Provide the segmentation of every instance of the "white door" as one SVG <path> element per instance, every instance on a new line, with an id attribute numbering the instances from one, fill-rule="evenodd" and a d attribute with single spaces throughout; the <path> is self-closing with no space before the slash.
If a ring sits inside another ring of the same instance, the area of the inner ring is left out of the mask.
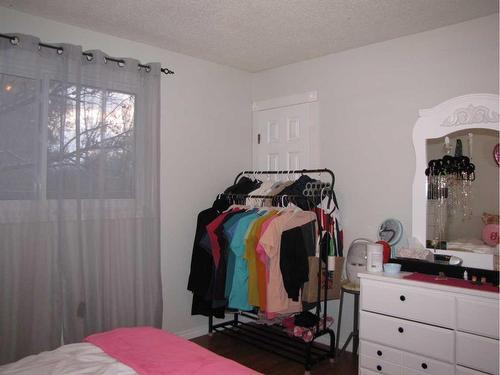
<path id="1" fill-rule="evenodd" d="M 255 111 L 253 121 L 253 170 L 294 170 L 307 168 L 311 168 L 311 153 L 310 130 L 311 124 L 310 103 L 305 103 L 270 109 Z"/>

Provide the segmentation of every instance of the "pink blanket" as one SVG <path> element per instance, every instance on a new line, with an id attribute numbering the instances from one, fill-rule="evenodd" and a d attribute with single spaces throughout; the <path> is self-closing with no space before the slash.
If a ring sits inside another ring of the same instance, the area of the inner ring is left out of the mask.
<path id="1" fill-rule="evenodd" d="M 162 330 L 149 327 L 138 327 L 134 328 L 121 328 L 106 332 L 94 334 L 85 338 L 86 341 L 99 347 L 107 354 L 135 370 L 139 374 L 157 375 L 164 374 L 246 374 L 258 374 L 258 373 L 233 361 L 220 356 L 187 340 Z"/>

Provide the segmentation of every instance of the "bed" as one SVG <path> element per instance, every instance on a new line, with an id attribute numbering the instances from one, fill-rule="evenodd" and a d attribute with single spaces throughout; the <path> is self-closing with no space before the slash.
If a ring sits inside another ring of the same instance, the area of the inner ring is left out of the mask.
<path id="1" fill-rule="evenodd" d="M 217 374 L 252 375 L 258 373 L 233 361 L 220 356 L 187 340 L 168 332 L 150 327 L 137 327 L 135 328 L 121 328 L 110 331 L 89 336 L 81 343 L 65 345 L 57 349 L 26 357 L 18 361 L 0 367 L 0 374 L 20 375 L 31 374 L 43 375 L 68 374 L 76 375 L 85 374 L 121 375 L 142 374 L 152 375 L 171 374 L 195 374 L 200 375 Z"/>

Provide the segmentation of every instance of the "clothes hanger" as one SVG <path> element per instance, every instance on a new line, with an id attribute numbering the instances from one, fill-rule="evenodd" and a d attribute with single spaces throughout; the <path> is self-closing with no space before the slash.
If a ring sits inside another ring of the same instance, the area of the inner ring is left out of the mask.
<path id="1" fill-rule="evenodd" d="M 278 211 L 278 214 L 282 213 L 284 211 L 289 207 L 285 206 L 285 202 L 284 200 L 286 196 L 287 198 L 287 195 L 282 195 L 280 196 L 281 200 L 281 207 Z"/>
<path id="2" fill-rule="evenodd" d="M 261 198 L 260 204 L 261 204 L 260 208 L 259 208 L 258 212 L 268 212 L 272 209 L 270 207 L 264 206 L 264 202 L 265 198 Z"/>
<path id="3" fill-rule="evenodd" d="M 296 215 L 295 214 L 299 212 L 303 212 L 304 210 L 298 206 L 297 202 L 295 197 L 293 197 L 292 203 L 293 203 L 295 207 L 294 206 L 292 217 Z"/>
<path id="4" fill-rule="evenodd" d="M 281 171 L 277 171 L 277 172 L 274 177 L 275 182 L 274 183 L 271 188 L 274 189 L 275 189 L 282 185 L 283 183 L 280 178 Z"/>
<path id="5" fill-rule="evenodd" d="M 321 189 L 320 194 L 320 205 L 323 206 L 323 202 L 324 198 L 328 196 L 329 192 L 329 188 L 325 186 Z M 329 210 L 330 208 L 331 200 L 328 200 L 326 209 Z"/>

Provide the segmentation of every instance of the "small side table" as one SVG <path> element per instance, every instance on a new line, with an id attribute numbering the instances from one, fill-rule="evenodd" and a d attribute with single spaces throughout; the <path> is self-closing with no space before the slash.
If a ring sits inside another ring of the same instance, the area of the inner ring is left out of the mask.
<path id="1" fill-rule="evenodd" d="M 349 282 L 347 282 L 342 285 L 341 290 L 337 330 L 336 344 L 335 348 L 336 352 L 339 356 L 342 355 L 352 338 L 353 342 L 353 355 L 357 355 L 359 344 L 359 307 L 360 285 Z M 342 315 L 344 295 L 346 293 L 354 295 L 353 330 L 349 335 L 340 352 L 338 350 Z"/>

